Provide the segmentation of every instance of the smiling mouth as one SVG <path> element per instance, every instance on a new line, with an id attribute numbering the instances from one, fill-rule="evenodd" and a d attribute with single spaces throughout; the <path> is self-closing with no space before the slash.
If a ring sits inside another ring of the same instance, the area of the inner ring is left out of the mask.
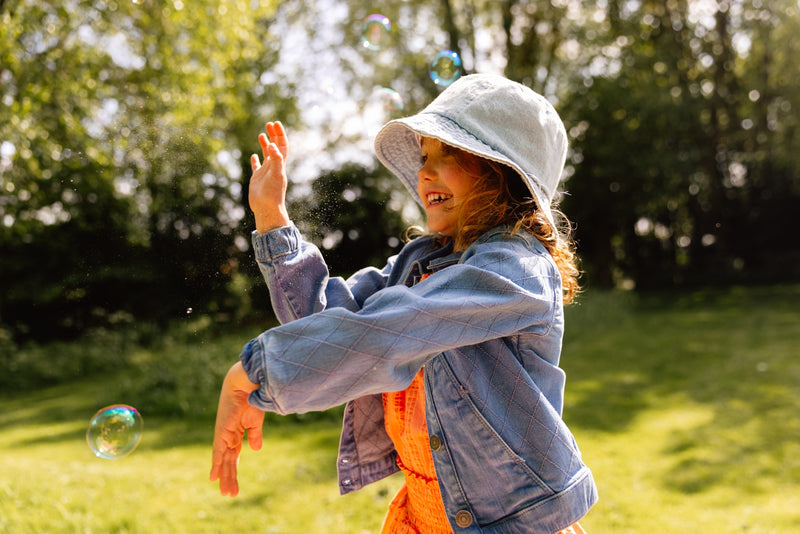
<path id="1" fill-rule="evenodd" d="M 429 193 L 426 197 L 428 207 L 429 206 L 434 206 L 443 203 L 448 200 L 452 198 L 452 195 L 448 195 L 441 193 Z"/>

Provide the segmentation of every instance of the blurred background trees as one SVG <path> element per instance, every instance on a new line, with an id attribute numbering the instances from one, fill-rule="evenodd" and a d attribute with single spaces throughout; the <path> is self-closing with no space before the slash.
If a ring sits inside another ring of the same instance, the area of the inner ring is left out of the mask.
<path id="1" fill-rule="evenodd" d="M 346 274 L 366 263 L 377 264 L 400 247 L 404 229 L 421 218 L 400 185 L 376 163 L 370 141 L 380 124 L 394 116 L 415 113 L 442 90 L 427 75 L 434 54 L 446 48 L 460 53 L 465 72 L 499 72 L 550 97 L 561 113 L 572 138 L 562 208 L 574 222 L 588 286 L 647 287 L 798 279 L 800 242 L 791 218 L 800 198 L 800 86 L 798 3 L 789 0 L 537 1 L 412 0 L 368 6 L 355 1 L 175 0 L 68 0 L 58 3 L 30 0 L 0 1 L 0 329 L 18 339 L 70 336 L 88 327 L 143 320 L 164 321 L 198 312 L 226 322 L 252 313 L 247 295 L 261 287 L 248 245 L 252 223 L 247 206 L 248 159 L 265 120 L 281 119 L 290 130 L 290 201 L 299 227 L 323 248 L 336 274 Z M 392 21 L 389 43 L 375 51 L 360 45 L 362 19 L 378 11 Z"/>

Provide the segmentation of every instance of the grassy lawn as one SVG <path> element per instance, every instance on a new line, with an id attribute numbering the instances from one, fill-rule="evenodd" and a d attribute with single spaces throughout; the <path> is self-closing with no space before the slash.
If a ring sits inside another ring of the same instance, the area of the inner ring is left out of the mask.
<path id="1" fill-rule="evenodd" d="M 141 445 L 129 456 L 118 460 L 102 460 L 92 455 L 84 439 L 89 420 L 110 386 L 93 380 L 4 400 L 0 406 L 0 533 L 215 533 L 242 531 L 279 533 L 330 532 L 377 532 L 388 500 L 400 482 L 395 478 L 346 497 L 339 497 L 335 480 L 335 468 L 338 425 L 329 419 L 305 424 L 275 424 L 266 431 L 263 451 L 256 453 L 246 448 L 241 459 L 241 493 L 237 499 L 220 498 L 215 485 L 207 481 L 210 464 L 210 443 L 213 433 L 213 421 L 205 419 L 198 421 L 146 417 Z"/>
<path id="2" fill-rule="evenodd" d="M 565 415 L 598 482 L 601 501 L 582 522 L 589 534 L 716 532 L 785 533 L 800 530 L 800 285 L 653 295 L 588 293 L 569 312 L 563 366 L 568 374 Z M 216 533 L 240 531 L 282 533 L 377 533 L 387 504 L 401 482 L 396 476 L 345 498 L 339 496 L 334 479 L 339 414 L 299 421 L 270 418 L 262 452 L 244 451 L 240 464 L 241 492 L 237 499 L 222 498 L 207 480 L 217 380 L 251 332 L 244 331 L 215 339 L 185 337 L 149 351 L 134 351 L 130 359 L 145 371 L 124 368 L 59 385 L 0 396 L 0 533 Z M 135 404 L 144 416 L 144 434 L 139 448 L 126 458 L 110 462 L 93 457 L 84 439 L 91 415 L 102 405 L 122 402 Z M 210 370 L 184 378 L 168 376 L 176 361 Z M 158 408 L 170 401 L 184 407 L 172 415 Z M 156 399 L 164 383 L 181 394 Z"/>

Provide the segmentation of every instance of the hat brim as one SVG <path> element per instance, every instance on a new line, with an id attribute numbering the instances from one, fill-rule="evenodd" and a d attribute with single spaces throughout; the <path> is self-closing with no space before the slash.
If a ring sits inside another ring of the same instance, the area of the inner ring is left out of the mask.
<path id="1" fill-rule="evenodd" d="M 417 190 L 418 172 L 421 167 L 421 153 L 417 135 L 436 139 L 446 144 L 487 159 L 509 166 L 519 174 L 523 182 L 532 195 L 539 209 L 543 211 L 552 224 L 553 219 L 548 198 L 539 188 L 536 177 L 529 176 L 513 161 L 474 136 L 446 117 L 435 113 L 423 112 L 413 116 L 392 120 L 380 130 L 375 139 L 375 151 L 379 161 L 401 180 L 416 201 L 422 205 Z"/>

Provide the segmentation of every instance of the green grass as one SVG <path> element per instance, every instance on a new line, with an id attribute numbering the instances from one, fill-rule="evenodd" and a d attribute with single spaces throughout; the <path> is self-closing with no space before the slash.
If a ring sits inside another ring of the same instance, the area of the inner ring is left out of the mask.
<path id="1" fill-rule="evenodd" d="M 355 494 L 339 497 L 335 469 L 339 424 L 326 418 L 309 423 L 275 423 L 265 430 L 264 448 L 258 453 L 245 448 L 241 460 L 241 495 L 235 499 L 220 497 L 215 484 L 208 482 L 213 421 L 209 419 L 194 420 L 144 416 L 144 435 L 138 448 L 128 457 L 111 461 L 94 457 L 85 442 L 85 432 L 92 415 L 114 386 L 94 380 L 22 395 L 0 402 L 0 533 L 219 533 L 241 531 L 280 533 L 330 532 L 369 533 L 378 531 L 387 503 L 401 482 L 395 477 Z"/>
<path id="2" fill-rule="evenodd" d="M 589 534 L 714 532 L 773 533 L 799 532 L 800 514 L 800 285 L 638 296 L 626 293 L 586 293 L 579 305 L 568 308 L 568 330 L 562 362 L 568 375 L 565 415 L 598 482 L 601 500 L 582 522 Z M 221 498 L 208 478 L 215 395 L 221 376 L 252 330 L 215 335 L 190 329 L 142 346 L 115 347 L 114 366 L 106 373 L 55 385 L 0 395 L 0 533 L 207 533 L 243 531 L 283 533 L 377 533 L 388 502 L 402 481 L 396 476 L 344 498 L 337 495 L 335 462 L 340 410 L 314 417 L 284 419 L 269 416 L 262 452 L 244 451 L 240 465 L 241 494 L 237 499 Z M 84 438 L 89 419 L 98 408 L 116 402 L 134 403 L 144 415 L 143 441 L 131 456 L 111 462 L 91 455 Z M 57 358 L 41 348 L 20 349 L 19 362 L 40 362 L 42 354 Z M 64 353 L 102 353 L 95 345 L 73 347 Z M 99 368 L 93 358 L 85 368 Z"/>
<path id="3" fill-rule="evenodd" d="M 689 532 L 703 529 L 715 532 L 770 533 L 800 532 L 800 290 L 798 285 L 657 295 L 589 295 L 585 305 L 571 309 L 563 362 L 568 378 L 564 417 L 575 432 L 587 463 L 593 468 L 602 498 L 583 523 L 590 533 Z"/>

